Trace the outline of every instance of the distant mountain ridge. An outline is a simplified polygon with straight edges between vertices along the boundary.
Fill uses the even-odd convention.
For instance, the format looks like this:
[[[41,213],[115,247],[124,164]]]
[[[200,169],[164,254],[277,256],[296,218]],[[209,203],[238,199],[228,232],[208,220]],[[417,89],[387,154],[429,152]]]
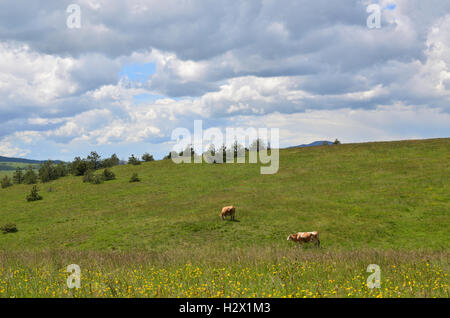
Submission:
[[[315,141],[309,144],[305,144],[294,146],[287,147],[287,149],[294,148],[309,147],[318,146],[322,146],[325,142],[329,144],[327,145],[333,145],[334,143],[330,141],[326,141],[325,140],[321,141]]]
[[[33,160],[21,158],[12,158],[8,157],[0,156],[0,162],[16,163],[35,164],[41,164],[45,162],[47,160]],[[59,163],[63,161],[57,160],[54,161],[54,163]]]

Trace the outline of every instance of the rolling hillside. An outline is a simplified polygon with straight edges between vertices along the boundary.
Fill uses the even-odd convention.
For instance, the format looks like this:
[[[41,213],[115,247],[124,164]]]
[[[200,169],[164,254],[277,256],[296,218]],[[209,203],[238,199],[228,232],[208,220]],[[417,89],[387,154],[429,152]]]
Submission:
[[[317,253],[342,253],[347,256],[335,256],[344,267],[347,258],[357,251],[377,250],[381,253],[411,253],[420,258],[432,259],[437,252],[447,268],[450,231],[450,139],[427,140],[352,144],[286,149],[280,151],[280,169],[276,175],[260,175],[258,165],[250,164],[174,164],[171,160],[157,161],[136,166],[125,165],[112,168],[118,179],[97,185],[83,183],[80,177],[69,176],[47,184],[39,184],[42,201],[29,203],[24,199],[31,187],[22,185],[0,190],[0,223],[16,223],[19,232],[0,236],[0,249],[10,257],[19,253],[38,255],[60,249],[68,260],[92,253],[102,259],[109,253],[119,252],[127,259],[140,259],[141,253],[165,263],[218,262],[227,254],[238,263],[245,259],[252,265],[275,251],[277,257],[298,257],[300,251],[285,239],[288,234],[300,231],[319,231],[322,245],[321,249],[306,248],[303,255],[318,257]],[[221,221],[218,215],[222,207],[231,204],[237,207],[237,222]],[[138,183],[128,183],[133,172],[138,173],[142,181]],[[426,257],[416,255],[417,251],[424,251]],[[411,257],[403,255],[397,258],[407,260]]]
[[[39,184],[44,201],[29,203],[24,199],[31,186],[22,185],[0,190],[2,205],[0,217],[3,222],[15,222],[21,230],[15,235],[0,236],[0,249],[41,249],[49,246],[99,250],[118,249],[162,250],[181,246],[197,246],[214,244],[221,248],[273,244],[277,246],[287,245],[283,239],[291,232],[313,230],[321,231],[323,246],[329,248],[377,247],[410,249],[423,247],[437,249],[448,248],[450,212],[449,163],[450,139],[341,145],[337,146],[282,150],[280,156],[280,169],[276,175],[260,175],[258,166],[253,164],[239,165],[175,164],[170,161],[158,161],[138,166],[120,166],[113,169],[118,179],[99,185],[83,184],[80,177],[67,177],[48,184]],[[222,222],[218,217],[221,207],[230,204],[237,206],[237,222]],[[143,182],[133,184],[127,182],[133,172],[137,171]],[[210,236],[227,237],[227,240],[209,240]]]

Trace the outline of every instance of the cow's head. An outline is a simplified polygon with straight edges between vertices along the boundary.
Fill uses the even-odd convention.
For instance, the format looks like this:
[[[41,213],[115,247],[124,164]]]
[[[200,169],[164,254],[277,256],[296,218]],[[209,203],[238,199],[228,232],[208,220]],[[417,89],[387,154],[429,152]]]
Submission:
[[[289,240],[293,240],[293,235],[292,234],[288,236],[287,238],[288,242]]]

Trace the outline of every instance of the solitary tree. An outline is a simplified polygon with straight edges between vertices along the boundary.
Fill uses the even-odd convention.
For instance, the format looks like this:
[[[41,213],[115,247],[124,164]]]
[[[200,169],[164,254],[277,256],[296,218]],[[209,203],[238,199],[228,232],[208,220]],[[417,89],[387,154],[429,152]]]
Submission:
[[[100,168],[101,160],[100,161],[100,156],[97,152],[93,151],[88,155],[87,159],[89,163],[89,168],[96,170]]]
[[[336,145],[341,144],[341,143],[338,139],[334,139],[336,140],[332,143]]]
[[[16,184],[22,184],[24,180],[24,176],[22,168],[18,167],[13,176],[13,182]]]
[[[27,200],[28,202],[41,200],[44,198],[40,195],[39,195],[37,186],[35,184],[32,188],[31,193],[27,196]]]

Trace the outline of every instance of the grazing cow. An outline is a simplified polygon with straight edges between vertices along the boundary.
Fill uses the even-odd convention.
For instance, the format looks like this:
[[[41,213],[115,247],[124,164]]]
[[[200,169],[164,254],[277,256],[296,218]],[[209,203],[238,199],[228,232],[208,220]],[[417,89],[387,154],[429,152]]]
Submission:
[[[223,207],[222,212],[220,213],[220,217],[221,217],[224,221],[226,216],[230,216],[232,221],[233,219],[234,221],[235,213],[235,207],[233,206],[225,206],[227,207]]]
[[[298,242],[301,248],[303,245],[303,243],[314,242],[317,247],[320,247],[320,242],[317,230],[313,232],[301,232],[294,234],[289,235],[287,239],[288,241],[290,240],[296,242]]]

